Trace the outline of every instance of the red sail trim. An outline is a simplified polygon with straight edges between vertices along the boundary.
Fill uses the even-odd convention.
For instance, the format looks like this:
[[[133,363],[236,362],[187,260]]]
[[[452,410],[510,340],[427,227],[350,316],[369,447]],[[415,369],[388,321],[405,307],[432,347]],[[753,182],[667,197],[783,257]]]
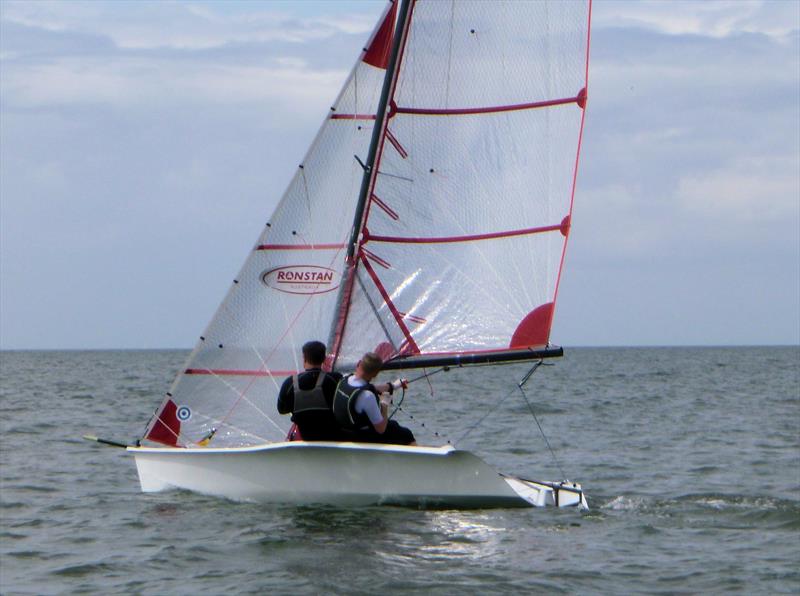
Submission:
[[[430,243],[449,243],[464,242],[509,237],[555,231],[561,231],[563,223],[554,225],[501,232],[460,236],[423,238],[371,235],[365,236],[368,241],[395,243],[417,243],[421,244]]]
[[[391,264],[387,261],[376,255],[370,251],[362,247],[362,254],[375,262],[379,265],[386,269],[391,269]]]
[[[408,158],[408,153],[402,146],[395,136],[391,132],[388,128],[387,128],[385,133],[386,137],[397,151],[400,156],[404,159]]]
[[[394,317],[397,323],[404,335],[410,349],[410,353],[417,354],[420,352],[416,343],[411,335],[410,331],[404,322],[402,316],[394,304],[391,298],[364,254],[360,254],[360,259],[363,264],[365,269],[374,283],[385,303]]]
[[[276,376],[290,376],[295,374],[299,371],[283,370],[267,370],[263,369],[257,370],[219,369],[203,369],[189,368],[184,371],[184,374],[191,375],[235,376],[253,376],[257,377]]]
[[[145,437],[145,439],[171,446],[177,447],[181,424],[177,417],[177,405],[169,398],[163,406],[150,430]]]
[[[375,120],[376,116],[373,114],[346,114],[334,113],[330,115],[330,120]]]
[[[408,11],[402,31],[397,33],[401,36],[397,63],[392,74],[391,87],[389,98],[389,112],[383,122],[382,126],[384,134],[380,135],[380,142],[369,182],[368,197],[374,193],[376,175],[379,170],[389,119],[392,115],[392,111],[394,103],[394,95],[398,76],[401,68],[409,31],[414,12],[414,1],[408,5]],[[337,323],[329,351],[333,356],[330,366],[334,367],[343,341],[350,305],[352,298],[357,266],[360,260],[367,260],[363,257],[359,259],[360,251],[365,239],[362,239],[357,252],[354,256],[349,271],[348,278],[345,283]],[[360,230],[364,230],[369,217],[372,201],[367,201],[365,211],[361,220],[357,225]]]
[[[582,90],[583,95],[580,93],[574,97],[518,104],[514,104],[473,108],[448,109],[395,107],[395,112],[400,114],[442,116],[455,115],[468,115],[492,113],[549,107],[574,103],[579,104],[582,100],[585,104],[585,90]]]
[[[399,215],[384,202],[380,199],[374,194],[371,195],[371,200],[377,204],[390,218],[396,221],[399,220]]]
[[[586,104],[588,96],[587,93],[587,89],[584,87],[579,93],[577,97],[577,104],[581,109],[585,109]]]
[[[331,250],[344,248],[346,245],[342,243],[337,244],[311,244],[301,245],[279,244],[265,244],[257,246],[255,250]]]
[[[369,42],[362,59],[366,63],[381,69],[387,69],[390,55],[397,8],[395,2],[387,12],[380,27]]]
[[[592,0],[589,0],[588,14],[587,19],[587,31],[585,65],[585,76],[584,87],[581,91],[582,99],[582,109],[580,126],[575,161],[574,166],[573,177],[567,226],[567,232],[571,222],[577,183],[578,170],[586,112],[585,107],[588,95],[588,83],[591,29]],[[554,291],[553,300],[553,312],[550,318],[554,317],[555,307],[560,286],[560,281],[563,270],[568,242],[569,238],[569,234],[564,234],[565,238]]]
[[[423,324],[427,322],[426,319],[418,316],[398,311],[400,315],[404,318],[416,323]]]

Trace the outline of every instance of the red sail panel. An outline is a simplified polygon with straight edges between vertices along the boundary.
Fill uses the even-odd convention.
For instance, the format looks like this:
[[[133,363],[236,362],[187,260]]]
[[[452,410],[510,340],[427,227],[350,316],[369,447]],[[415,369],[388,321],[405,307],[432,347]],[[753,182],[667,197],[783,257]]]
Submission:
[[[522,348],[536,346],[543,346],[548,343],[550,330],[552,322],[554,303],[551,302],[537,307],[525,317],[514,332],[508,348]]]
[[[384,70],[387,68],[390,54],[396,15],[396,2],[386,14],[382,23],[366,47],[363,57],[363,61],[373,66]]]
[[[177,446],[181,428],[181,424],[177,417],[177,406],[171,399],[167,399],[145,437],[147,439],[159,443],[171,446]]]

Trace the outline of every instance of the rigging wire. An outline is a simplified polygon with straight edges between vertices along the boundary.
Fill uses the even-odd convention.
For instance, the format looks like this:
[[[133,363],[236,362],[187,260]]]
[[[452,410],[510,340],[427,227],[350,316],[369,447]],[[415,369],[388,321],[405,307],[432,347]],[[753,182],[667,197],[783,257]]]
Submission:
[[[460,443],[492,413],[499,406],[518,389],[522,395],[525,402],[531,414],[535,421],[540,432],[557,467],[563,478],[567,478],[561,465],[536,415],[535,411],[523,389],[523,387],[540,366],[545,365],[544,360],[539,359],[522,378],[513,389],[499,400],[495,402],[495,407],[490,409],[479,419],[474,423],[458,438],[456,442]]]
[[[494,408],[488,409],[486,413],[472,425],[468,427],[466,431],[456,440],[457,444],[461,442],[491,414]],[[508,397],[514,393],[515,389],[513,389],[499,400],[495,402],[495,407],[499,407]]]
[[[529,410],[530,411],[549,450],[553,459],[561,474],[562,479],[566,479],[567,477],[555,454],[545,433],[544,432],[536,414],[525,393],[522,387],[524,383],[520,383],[518,387]],[[533,370],[527,374],[528,378],[533,372]]]

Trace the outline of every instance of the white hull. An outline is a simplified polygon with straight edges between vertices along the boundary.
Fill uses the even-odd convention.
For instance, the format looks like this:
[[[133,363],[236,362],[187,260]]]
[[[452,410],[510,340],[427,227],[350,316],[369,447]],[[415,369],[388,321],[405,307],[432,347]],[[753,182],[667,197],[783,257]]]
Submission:
[[[490,507],[559,505],[587,507],[580,485],[569,483],[544,483],[503,476],[470,452],[457,450],[451,447],[426,447],[348,443],[288,442],[245,448],[191,449],[128,447],[135,459],[143,492],[154,492],[176,488],[238,500],[297,504],[370,505],[403,505],[421,507]]]

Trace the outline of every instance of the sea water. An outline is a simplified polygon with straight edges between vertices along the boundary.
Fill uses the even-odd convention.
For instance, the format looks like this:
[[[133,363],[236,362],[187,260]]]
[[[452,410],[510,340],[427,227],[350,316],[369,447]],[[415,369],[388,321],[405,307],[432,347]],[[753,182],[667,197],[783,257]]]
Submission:
[[[133,460],[125,451],[81,440],[86,432],[127,442],[139,435],[186,356],[184,351],[7,352],[1,354],[0,514],[0,593],[5,594],[394,594],[417,591],[433,594],[517,593],[800,593],[800,347],[744,347],[740,348],[567,348],[565,357],[537,370],[520,392],[516,385],[530,369],[525,365],[442,371],[412,385],[396,418],[413,429],[422,443],[450,442],[476,452],[503,471],[537,479],[579,481],[587,492],[590,510],[562,509],[422,510],[399,508],[297,507],[234,502],[180,491],[141,494]]]

